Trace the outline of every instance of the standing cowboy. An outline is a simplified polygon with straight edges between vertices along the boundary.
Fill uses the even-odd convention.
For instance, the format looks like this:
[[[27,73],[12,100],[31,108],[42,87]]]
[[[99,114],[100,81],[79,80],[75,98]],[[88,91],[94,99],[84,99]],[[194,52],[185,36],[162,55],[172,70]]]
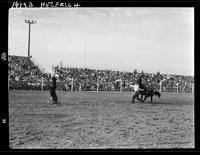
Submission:
[[[137,83],[134,85],[133,86],[134,93],[132,99],[132,103],[135,103],[135,98],[139,99],[139,85]]]
[[[60,102],[58,102],[58,99],[56,93],[56,80],[57,80],[55,76],[52,76],[50,79],[49,83],[50,95],[50,102],[54,104],[60,104]]]

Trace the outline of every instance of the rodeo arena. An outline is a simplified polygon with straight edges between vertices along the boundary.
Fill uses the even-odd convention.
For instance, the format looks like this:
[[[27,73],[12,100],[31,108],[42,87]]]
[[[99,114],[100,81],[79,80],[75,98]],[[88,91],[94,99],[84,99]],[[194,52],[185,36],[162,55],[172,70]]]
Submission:
[[[8,74],[9,124],[9,148],[14,149],[100,149],[131,149],[136,150],[141,149],[195,149],[194,97],[195,93],[195,81],[193,72],[189,73],[192,69],[193,60],[192,56],[193,44],[193,23],[192,19],[194,10],[190,8],[110,8],[64,9],[38,9],[9,9],[9,25]],[[32,42],[30,40],[30,30],[32,23],[33,25]],[[28,39],[28,54],[25,46]],[[89,44],[86,51],[86,40]]]
[[[109,148],[194,148],[194,121],[193,110],[194,76],[174,75],[163,74],[159,72],[153,74],[151,73],[139,72],[135,69],[131,72],[124,72],[112,70],[100,70],[88,68],[80,68],[67,66],[63,66],[62,63],[53,66],[51,73],[46,72],[44,68],[32,57],[8,55],[9,63],[9,80],[8,87],[9,91],[10,145],[11,148],[68,148],[72,149]],[[136,84],[139,77],[142,77],[142,83],[147,87],[151,86],[154,90],[159,92],[159,97],[155,96],[152,101],[147,97],[146,101],[134,98],[134,84]],[[49,84],[52,76],[56,77],[56,92],[60,104],[54,104],[50,101]]]

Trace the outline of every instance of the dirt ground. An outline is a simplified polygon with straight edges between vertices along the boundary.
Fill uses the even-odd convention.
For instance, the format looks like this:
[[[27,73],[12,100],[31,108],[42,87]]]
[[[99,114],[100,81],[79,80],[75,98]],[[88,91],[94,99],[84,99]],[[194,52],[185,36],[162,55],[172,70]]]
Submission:
[[[162,93],[161,99],[154,97],[154,102],[150,104],[149,99],[144,103],[137,102],[134,104],[131,103],[132,92],[71,92],[57,91],[58,98],[60,99],[61,103],[60,105],[53,105],[49,103],[49,91],[14,91],[9,91],[9,138],[10,148],[15,149],[40,149],[44,148],[59,149],[78,149],[115,148],[119,149],[124,148],[141,149],[150,148],[194,148],[194,98],[193,94]]]

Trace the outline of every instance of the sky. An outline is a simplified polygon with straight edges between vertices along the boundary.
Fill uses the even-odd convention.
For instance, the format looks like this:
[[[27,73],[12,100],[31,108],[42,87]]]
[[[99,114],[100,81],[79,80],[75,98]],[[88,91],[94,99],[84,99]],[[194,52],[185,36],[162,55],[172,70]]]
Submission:
[[[156,7],[122,7],[100,8],[12,8],[9,10],[8,55],[28,56],[28,24],[24,22],[27,19],[37,21],[37,23],[31,25],[31,54],[35,61],[45,68],[49,73],[53,65],[56,66],[62,61],[62,65],[66,67],[84,67],[98,69],[107,69],[133,72],[136,68],[139,72],[143,71],[147,73],[155,73],[158,71],[162,74],[194,75],[194,8]]]

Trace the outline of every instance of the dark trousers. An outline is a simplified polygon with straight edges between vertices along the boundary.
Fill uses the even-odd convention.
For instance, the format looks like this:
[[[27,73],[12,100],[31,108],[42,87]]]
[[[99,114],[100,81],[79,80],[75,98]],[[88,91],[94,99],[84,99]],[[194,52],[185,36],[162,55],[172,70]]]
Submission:
[[[140,83],[142,84],[139,84],[139,88],[141,89],[145,89],[145,88],[144,84]]]
[[[55,88],[50,88],[50,96],[53,98],[51,99],[55,102],[58,102],[58,99],[56,93]]]

